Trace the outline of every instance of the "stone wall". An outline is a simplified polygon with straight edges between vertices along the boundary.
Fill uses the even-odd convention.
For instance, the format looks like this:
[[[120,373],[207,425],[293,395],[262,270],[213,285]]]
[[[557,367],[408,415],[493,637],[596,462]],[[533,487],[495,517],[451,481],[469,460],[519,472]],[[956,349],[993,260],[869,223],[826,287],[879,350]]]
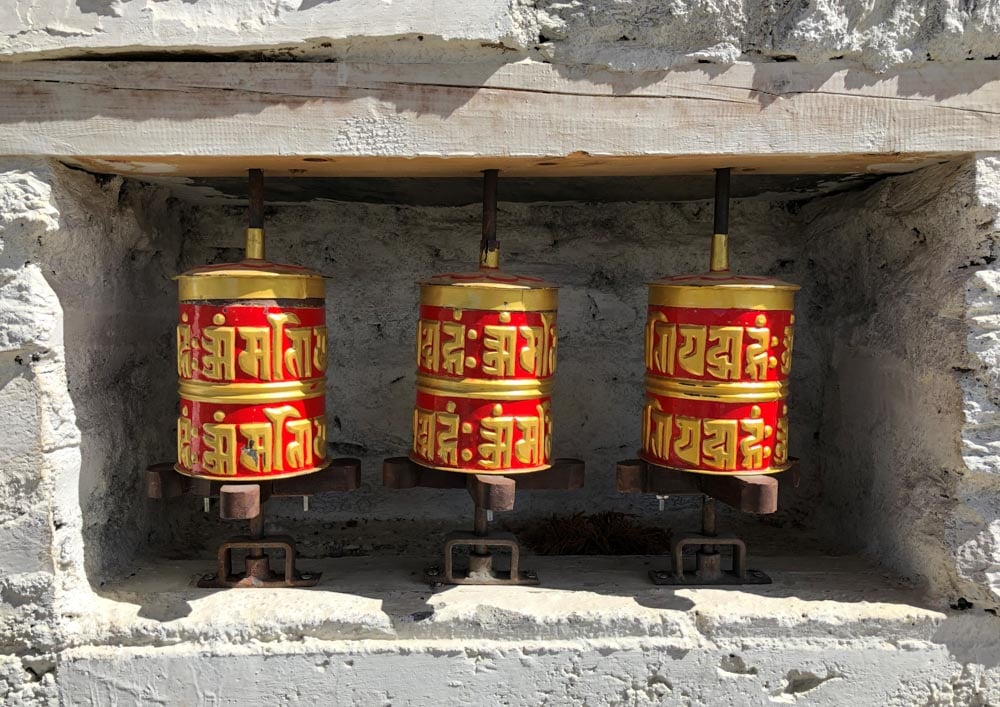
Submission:
[[[997,300],[996,271],[998,236],[995,159],[987,158],[945,165],[886,181],[859,194],[816,200],[802,209],[809,264],[807,280],[815,295],[811,321],[818,348],[829,353],[823,376],[823,409],[818,448],[824,499],[819,522],[827,534],[865,548],[887,565],[927,583],[933,592],[995,603],[999,597],[997,538],[1000,496],[996,489],[998,422],[996,415]]]
[[[653,70],[697,62],[726,63],[739,59],[814,62],[840,58],[858,61],[878,71],[913,62],[997,58],[1000,18],[994,2],[952,3],[840,0],[818,3],[745,3],[732,0],[717,3],[689,0],[680,2],[584,0],[566,2],[513,0],[448,0],[372,3],[361,0],[266,0],[166,0],[150,4],[128,0],[79,0],[74,3],[41,3],[18,0],[0,23],[0,56],[22,59],[159,52],[225,54],[284,59],[466,62],[471,61],[504,62],[528,57],[566,65],[598,65],[621,71]]]

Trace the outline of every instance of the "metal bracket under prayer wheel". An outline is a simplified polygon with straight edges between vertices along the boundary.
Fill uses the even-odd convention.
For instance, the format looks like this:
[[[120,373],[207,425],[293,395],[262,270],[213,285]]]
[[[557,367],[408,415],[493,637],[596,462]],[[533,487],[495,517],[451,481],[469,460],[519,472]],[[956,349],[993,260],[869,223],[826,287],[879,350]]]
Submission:
[[[417,465],[406,457],[392,457],[383,462],[383,483],[387,488],[401,489],[419,487],[444,489],[453,488],[466,488],[475,503],[474,527],[472,531],[457,531],[448,535],[445,542],[443,567],[433,566],[425,570],[425,580],[432,585],[538,585],[540,580],[535,572],[520,568],[520,548],[515,536],[510,533],[489,530],[489,517],[494,512],[513,510],[516,490],[572,490],[582,488],[584,481],[584,462],[574,459],[555,459],[551,468],[543,471],[509,476],[465,474],[437,470]],[[510,553],[510,570],[495,569],[493,562],[496,549]],[[455,561],[456,549],[469,548],[467,568],[457,568]]]
[[[758,514],[770,514],[777,510],[778,481],[773,475],[722,476],[692,474],[649,464],[639,459],[620,461],[616,466],[617,491],[624,493],[653,493],[660,497],[679,495],[702,495],[702,532],[676,535],[671,542],[671,570],[650,570],[649,575],[654,584],[677,586],[713,586],[759,584],[771,584],[771,578],[762,571],[747,569],[745,541],[731,535],[717,535],[715,501],[720,501],[740,511]],[[684,567],[684,549],[696,545],[694,569],[689,572]],[[732,563],[730,569],[723,569],[723,558],[720,547],[732,546]]]
[[[352,458],[333,459],[327,468],[307,475],[255,483],[223,483],[185,476],[175,471],[172,463],[155,464],[147,470],[147,495],[151,498],[171,498],[186,495],[202,496],[207,500],[218,497],[220,516],[227,520],[245,520],[249,522],[249,535],[230,538],[219,547],[216,573],[202,576],[196,585],[202,588],[248,588],[305,587],[318,585],[322,573],[301,573],[296,568],[296,545],[294,539],[285,535],[265,536],[263,532],[265,503],[271,497],[299,496],[307,503],[310,496],[323,493],[352,491],[360,487],[360,460]],[[283,567],[280,572],[272,569],[270,556],[264,550],[279,550],[283,555]],[[243,572],[237,572],[233,561],[234,551],[246,551]]]

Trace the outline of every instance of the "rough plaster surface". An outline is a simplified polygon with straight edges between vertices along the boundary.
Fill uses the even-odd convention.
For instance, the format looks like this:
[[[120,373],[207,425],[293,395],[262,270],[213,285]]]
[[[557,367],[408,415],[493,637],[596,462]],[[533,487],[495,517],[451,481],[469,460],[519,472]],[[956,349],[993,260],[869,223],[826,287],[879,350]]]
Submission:
[[[996,600],[998,511],[996,492],[996,229],[998,162],[988,156],[886,181],[859,194],[817,200],[800,211],[783,204],[744,202],[734,210],[734,265],[811,284],[801,295],[794,384],[794,452],[805,459],[800,487],[786,489],[783,537],[809,537],[795,529],[819,503],[821,532],[868,550],[886,565],[919,580],[920,590],[868,606],[893,585],[883,578],[859,594],[869,570],[856,569],[835,581],[833,568],[810,576],[786,566],[773,594],[709,591],[693,595],[650,590],[629,560],[584,563],[596,576],[573,579],[552,565],[553,589],[501,594],[490,590],[399,595],[377,581],[293,596],[194,592],[184,586],[201,561],[180,565],[180,588],[152,588],[178,579],[162,548],[188,556],[212,545],[215,528],[185,500],[160,505],[143,501],[139,472],[148,462],[168,458],[172,448],[174,286],[169,277],[192,264],[235,258],[243,219],[239,211],[177,204],[164,191],[39,163],[3,165],[0,171],[0,418],[12,443],[3,446],[0,504],[0,694],[10,703],[176,700],[211,701],[233,691],[324,702],[332,679],[343,687],[336,700],[424,701],[493,693],[501,673],[512,704],[663,700],[709,705],[728,700],[903,704],[989,704],[997,701],[998,626],[982,609]],[[376,462],[407,447],[415,278],[469,263],[478,230],[477,210],[319,203],[274,210],[268,220],[271,254],[318,267],[331,277],[330,439],[335,453],[361,454],[367,460],[365,489],[344,498],[316,500],[309,526],[288,501],[274,506],[276,525],[333,536],[347,518],[372,518],[418,530],[454,522],[469,511],[464,494],[382,491]],[[556,450],[586,457],[592,471],[584,494],[528,495],[518,504],[523,517],[559,510],[621,508],[648,514],[652,502],[614,495],[611,464],[637,445],[643,281],[657,275],[703,268],[708,208],[695,204],[501,205],[500,231],[508,267],[562,283]],[[329,581],[358,574],[391,575],[379,559],[324,566]],[[958,591],[978,604],[970,614],[940,613]],[[268,612],[257,601],[292,608],[259,625],[249,619]],[[414,687],[410,666],[437,678]],[[108,581],[128,566],[137,584]],[[216,602],[242,604],[225,619]],[[606,579],[618,567],[634,585]],[[936,610],[921,609],[924,584]],[[302,678],[296,695],[288,670]]]
[[[0,54],[15,59],[93,54],[173,52],[240,53],[284,58],[419,61],[490,61],[515,59],[528,55],[567,65],[599,65],[622,71],[662,69],[685,62],[730,63],[738,58],[814,62],[840,57],[857,60],[877,70],[908,63],[996,57],[1000,35],[1000,7],[995,0],[975,3],[953,2],[826,0],[814,3],[683,0],[666,3],[653,0],[480,0],[407,0],[389,3],[318,0],[163,0],[153,3],[130,0],[79,0],[61,3],[14,0],[0,23]]]
[[[814,311],[810,317],[819,346],[830,355],[823,378],[823,412],[819,443],[825,502],[821,508],[821,525],[869,549],[887,564],[923,578],[935,592],[995,603],[1000,596],[998,540],[1000,501],[997,484],[997,306],[998,207],[996,159],[986,157],[958,165],[945,165],[887,181],[858,195],[818,200],[803,209]]]

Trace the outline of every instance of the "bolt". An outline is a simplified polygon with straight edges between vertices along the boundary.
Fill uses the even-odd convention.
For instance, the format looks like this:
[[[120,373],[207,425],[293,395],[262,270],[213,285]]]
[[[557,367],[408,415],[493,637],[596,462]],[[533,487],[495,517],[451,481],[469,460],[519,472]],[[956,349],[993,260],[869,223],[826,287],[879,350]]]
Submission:
[[[202,576],[202,580],[205,581],[214,581],[216,578],[216,574],[206,574]]]
[[[487,510],[487,522],[493,522],[493,511],[489,510]]]
[[[210,511],[210,501],[211,503],[210,497],[204,497],[203,500],[203,511],[207,513],[208,512]]]
[[[655,575],[657,579],[666,579],[669,577],[669,573],[666,571],[657,571],[656,570]]]
[[[665,507],[665,502],[671,497],[668,495],[657,495],[658,502],[659,506],[659,511],[664,511]]]
[[[537,572],[533,570],[525,570],[524,575],[526,579],[533,580],[537,579]]]
[[[310,509],[310,501],[309,496],[303,495],[302,497],[303,511],[307,513]]]
[[[313,578],[313,575],[310,573],[301,573],[300,575],[300,579],[305,580],[309,580]]]
[[[430,577],[436,577],[440,575],[440,569],[435,566],[434,567],[430,567],[426,569],[425,574]]]

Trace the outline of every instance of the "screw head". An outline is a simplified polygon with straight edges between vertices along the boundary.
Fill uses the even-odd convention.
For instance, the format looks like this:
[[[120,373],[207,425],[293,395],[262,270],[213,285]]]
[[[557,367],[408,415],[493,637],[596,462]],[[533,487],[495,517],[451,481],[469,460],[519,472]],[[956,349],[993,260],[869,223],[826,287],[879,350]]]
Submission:
[[[202,576],[202,580],[205,581],[213,581],[217,578],[217,574],[211,573],[213,574],[206,574]]]
[[[664,579],[668,578],[669,574],[667,571],[657,571],[656,570],[655,575],[658,579]]]
[[[528,579],[532,580],[537,579],[537,575],[536,571],[532,570],[525,570],[524,572],[524,576]]]
[[[435,566],[436,567],[430,567],[425,570],[425,574],[431,577],[435,577],[439,576],[441,572],[439,568]]]
[[[313,575],[310,573],[301,573],[299,577],[303,580],[309,580],[313,578]]]

